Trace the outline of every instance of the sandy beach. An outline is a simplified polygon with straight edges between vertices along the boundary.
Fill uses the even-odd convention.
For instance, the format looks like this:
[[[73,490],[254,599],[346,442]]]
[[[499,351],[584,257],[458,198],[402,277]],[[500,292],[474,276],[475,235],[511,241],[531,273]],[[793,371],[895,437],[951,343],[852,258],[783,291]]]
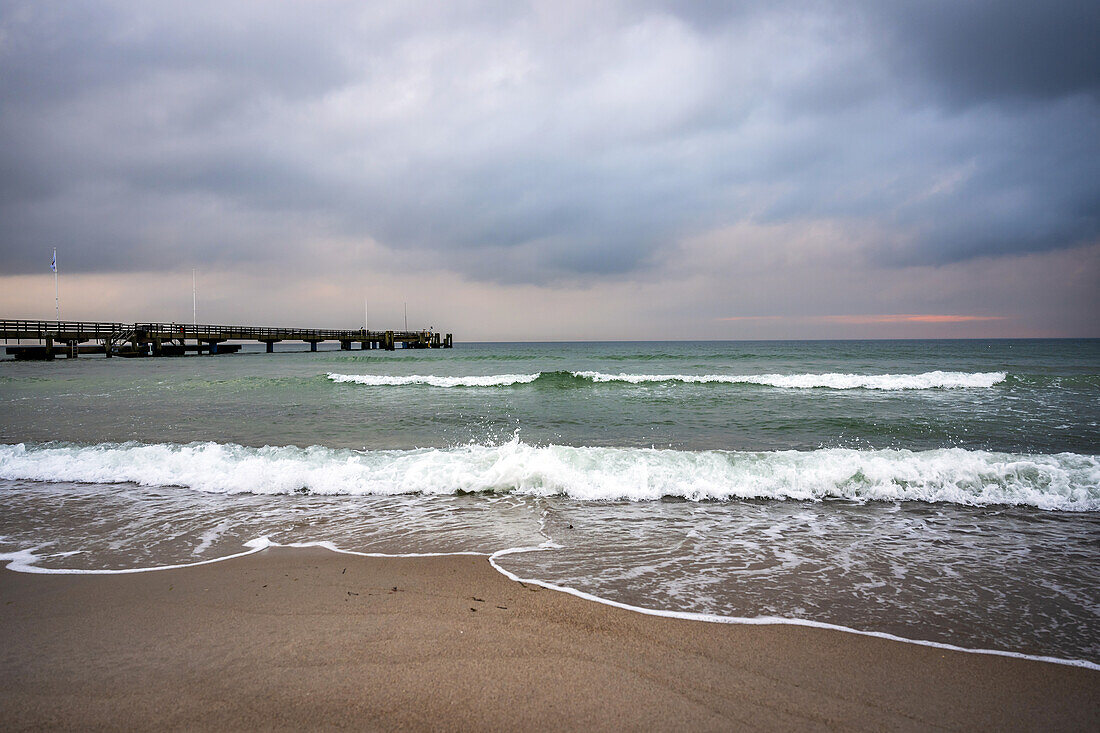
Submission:
[[[688,729],[1094,729],[1100,719],[1100,673],[1070,666],[949,651],[818,629],[779,626],[749,627],[650,617],[506,579],[480,557],[366,559],[323,550],[272,548],[257,554],[200,567],[124,575],[35,575],[0,570],[0,631],[3,637],[1,717],[5,729],[54,728],[283,729],[324,728],[469,730]]]

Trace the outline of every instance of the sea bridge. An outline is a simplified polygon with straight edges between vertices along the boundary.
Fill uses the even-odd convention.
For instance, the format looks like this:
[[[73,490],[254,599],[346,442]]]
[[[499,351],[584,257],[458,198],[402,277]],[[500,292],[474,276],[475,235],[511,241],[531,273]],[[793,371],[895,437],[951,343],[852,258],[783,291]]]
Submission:
[[[226,343],[230,341],[254,341],[266,344],[266,352],[273,353],[275,343],[290,341],[310,343],[310,351],[317,351],[317,343],[336,340],[343,350],[351,350],[353,344],[359,344],[361,349],[395,350],[399,343],[402,348],[449,348],[453,347],[452,334],[442,334],[427,330],[414,331],[281,328],[231,325],[202,325],[179,323],[134,323],[0,319],[0,339],[39,342],[36,346],[20,344],[7,347],[7,353],[18,359],[48,360],[60,356],[71,358],[86,354],[103,354],[108,357],[179,356],[188,352],[214,354],[236,353],[242,345]]]

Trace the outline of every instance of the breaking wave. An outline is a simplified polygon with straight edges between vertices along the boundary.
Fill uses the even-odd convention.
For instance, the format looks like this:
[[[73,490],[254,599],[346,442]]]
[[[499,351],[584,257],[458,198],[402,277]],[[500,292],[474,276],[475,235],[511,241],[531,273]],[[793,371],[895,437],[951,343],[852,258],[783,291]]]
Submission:
[[[661,382],[747,384],[799,389],[825,388],[836,389],[911,390],[946,388],[987,388],[1004,381],[1007,375],[1003,372],[973,373],[933,371],[920,374],[894,374],[872,375],[837,373],[784,375],[778,374],[750,375],[666,375],[605,374],[598,372],[574,372],[575,376],[595,382],[623,382],[633,384]]]
[[[207,442],[190,444],[0,445],[0,479],[112,484],[126,482],[149,486],[179,486],[216,493],[363,495],[497,493],[568,497],[583,501],[646,501],[672,497],[694,501],[757,499],[784,500],[919,501],[974,505],[1025,505],[1049,510],[1100,511],[1100,456],[1073,454],[1013,454],[951,448],[925,451],[832,449],[766,452],[688,451],[629,448],[531,446],[516,439],[504,444],[393,451],[354,451],[319,447],[251,447]]]
[[[353,383],[371,386],[391,386],[424,385],[439,387],[481,387],[504,386],[534,382],[541,374],[509,374],[478,376],[467,376],[457,377],[426,375],[392,376],[388,375],[359,375],[330,373],[326,376],[336,383]]]
[[[913,390],[967,388],[988,388],[1005,381],[1007,376],[1005,372],[980,372],[976,373],[935,371],[918,374],[891,374],[875,375],[836,373],[783,375],[779,374],[746,375],[626,374],[610,374],[593,371],[545,372],[527,374],[505,374],[478,376],[446,376],[424,375],[397,376],[327,373],[328,379],[338,383],[353,383],[372,386],[426,385],[436,387],[491,387],[538,383],[572,386],[597,383],[619,383],[632,384],[669,383],[754,385],[793,389],[828,389]]]

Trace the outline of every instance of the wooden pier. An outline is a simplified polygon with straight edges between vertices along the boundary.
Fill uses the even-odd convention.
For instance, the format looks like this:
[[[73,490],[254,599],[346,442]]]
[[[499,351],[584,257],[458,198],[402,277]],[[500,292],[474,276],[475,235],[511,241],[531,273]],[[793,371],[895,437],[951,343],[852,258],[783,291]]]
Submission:
[[[309,343],[311,351],[317,351],[317,343],[337,340],[342,350],[351,350],[354,343],[364,350],[374,349],[395,350],[399,344],[404,348],[452,348],[452,334],[441,334],[430,331],[384,331],[288,328],[167,323],[131,323],[18,320],[0,320],[0,338],[37,341],[39,345],[7,346],[7,353],[18,359],[52,359],[58,356],[73,358],[86,354],[103,354],[108,357],[177,356],[188,352],[214,354],[236,353],[242,345],[225,343],[231,341],[254,341],[266,344],[268,354],[273,352],[275,343],[290,341]]]

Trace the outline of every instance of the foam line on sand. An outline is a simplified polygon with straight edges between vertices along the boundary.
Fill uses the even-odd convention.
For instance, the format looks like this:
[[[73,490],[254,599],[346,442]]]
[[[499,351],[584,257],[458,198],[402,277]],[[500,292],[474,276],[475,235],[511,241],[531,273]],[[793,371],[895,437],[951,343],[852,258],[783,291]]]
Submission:
[[[486,557],[492,568],[510,580],[568,594],[584,600],[645,615],[709,623],[760,626],[774,626],[783,625],[816,628],[971,654],[998,656],[1077,667],[1100,671],[1100,664],[1089,661],[990,649],[973,649],[945,643],[903,637],[883,632],[862,630],[835,624],[803,619],[770,616],[752,617],[737,617],[647,608],[624,603],[594,595],[578,589],[533,578],[524,578],[501,566],[498,559],[510,555],[552,550],[560,547],[549,539],[541,545],[505,548],[492,553],[468,552],[410,553],[375,553],[343,549],[328,541],[302,542],[281,544],[273,541],[266,535],[245,542],[247,550],[227,556],[189,563],[122,569],[81,569],[45,568],[35,564],[39,556],[28,550],[0,554],[0,562],[6,562],[9,570],[26,573],[61,575],[119,575],[197,567],[243,557],[271,548],[318,548],[337,553],[368,558],[423,558],[461,556]]]

